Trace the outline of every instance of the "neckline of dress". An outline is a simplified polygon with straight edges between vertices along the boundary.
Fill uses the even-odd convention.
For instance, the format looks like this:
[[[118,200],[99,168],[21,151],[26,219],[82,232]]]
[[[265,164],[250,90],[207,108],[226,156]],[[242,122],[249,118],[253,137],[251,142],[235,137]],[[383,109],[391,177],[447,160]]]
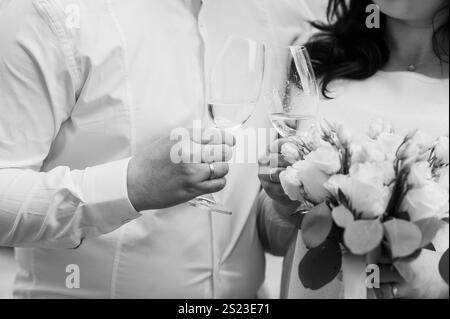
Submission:
[[[445,83],[449,82],[449,78],[444,78],[442,79],[438,78],[434,78],[420,73],[408,71],[389,71],[379,70],[377,74],[384,76],[399,75],[403,77],[416,79],[422,81],[422,82],[435,83]]]

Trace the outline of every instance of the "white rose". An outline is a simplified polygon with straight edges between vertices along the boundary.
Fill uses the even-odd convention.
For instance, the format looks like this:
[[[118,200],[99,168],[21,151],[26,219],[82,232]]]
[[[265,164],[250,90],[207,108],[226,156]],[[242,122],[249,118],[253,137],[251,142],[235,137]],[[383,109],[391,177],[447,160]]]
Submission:
[[[298,176],[298,171],[292,167],[288,167],[286,170],[280,173],[280,181],[284,191],[292,201],[299,201],[303,199],[303,198],[301,190],[302,184]]]
[[[335,125],[326,120],[322,120],[321,122],[320,120],[320,127],[324,135],[331,135],[332,131],[336,130],[335,129]]]
[[[386,160],[386,156],[381,149],[374,140],[370,140],[360,145],[352,145],[352,163],[356,164],[359,163],[373,162],[374,163],[378,162],[382,162]]]
[[[328,181],[324,184],[325,188],[335,197],[339,196],[338,195],[338,191],[343,184],[347,182],[348,177],[349,178],[347,175],[345,175],[337,174],[339,175],[334,175],[330,177]]]
[[[396,176],[395,170],[393,162],[388,160],[383,162],[377,163],[375,164],[379,170],[383,180],[383,184],[385,185],[389,185],[395,180]]]
[[[390,123],[385,121],[381,119],[376,119],[370,124],[368,132],[368,136],[373,139],[377,139],[382,133],[392,133],[392,126]]]
[[[381,134],[380,134],[375,143],[375,144],[379,151],[385,154],[387,160],[393,160],[396,158],[396,154],[399,148],[403,142],[405,138],[401,136],[396,134],[388,133],[383,133]]]
[[[337,128],[337,136],[341,144],[346,147],[350,146],[350,145],[352,141],[352,137],[351,132],[342,125],[339,125]]]
[[[448,213],[449,199],[449,195],[447,191],[436,183],[432,182],[423,187],[410,190],[407,194],[402,204],[402,210],[408,212],[412,222],[432,217],[443,218]]]
[[[406,143],[402,145],[399,151],[399,157],[404,160],[408,159],[412,161],[416,160],[417,158],[422,156],[429,151],[434,147],[434,142],[431,136],[421,131],[416,132],[409,135],[409,139]]]
[[[449,191],[449,177],[450,179],[449,172],[449,166],[447,166],[442,169],[441,169],[439,173],[438,184],[447,191],[447,194]]]
[[[314,203],[321,203],[325,201],[330,195],[324,185],[327,181],[329,179],[330,175],[325,172],[317,165],[310,161],[306,160],[304,161],[300,161],[294,164],[293,169],[297,170],[297,177],[303,187],[304,190],[307,195],[308,199]]]
[[[432,171],[428,162],[423,161],[421,162],[417,162],[411,165],[410,173],[409,173],[407,181],[409,185],[413,187],[414,188],[420,188],[426,186],[431,180],[432,182]]]
[[[375,163],[359,163],[361,164],[353,165],[350,169],[350,177],[351,177],[358,180],[376,183],[379,184],[383,184],[384,178],[384,174],[379,170],[379,166]]]
[[[300,153],[298,148],[297,145],[296,145],[292,143],[286,143],[282,146],[281,151],[281,153],[283,157],[286,161],[292,165],[293,164],[299,160],[300,160]]]
[[[443,164],[449,164],[449,155],[450,157],[449,150],[449,138],[447,137],[441,137],[438,141],[435,147],[435,155],[439,162]]]
[[[321,147],[316,150],[305,156],[305,161],[313,163],[318,169],[322,170],[325,174],[329,175],[336,174],[341,168],[341,161],[339,152],[335,148],[331,146]]]
[[[329,183],[327,183],[327,187],[338,187],[345,195],[348,199],[353,210],[359,214],[361,214],[362,219],[370,219],[378,217],[385,213],[390,197],[390,189],[383,184],[384,176],[379,171],[376,165],[368,163],[364,164],[358,164],[352,167],[350,175],[344,178],[340,177],[336,179],[330,179]]]
[[[315,150],[321,147],[326,146],[330,146],[330,144],[324,141],[322,136],[323,132],[322,131],[317,125],[313,125],[307,132],[302,132],[298,133],[298,138],[311,150]]]

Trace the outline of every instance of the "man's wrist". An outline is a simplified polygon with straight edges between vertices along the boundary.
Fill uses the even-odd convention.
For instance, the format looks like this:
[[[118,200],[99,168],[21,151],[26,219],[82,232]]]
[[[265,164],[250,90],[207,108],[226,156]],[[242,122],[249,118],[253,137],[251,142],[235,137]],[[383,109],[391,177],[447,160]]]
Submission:
[[[138,160],[134,157],[130,159],[128,164],[127,175],[127,188],[128,198],[131,204],[136,211],[140,212],[146,210],[143,203],[142,198],[143,198],[142,193],[142,186],[139,182],[139,173]]]

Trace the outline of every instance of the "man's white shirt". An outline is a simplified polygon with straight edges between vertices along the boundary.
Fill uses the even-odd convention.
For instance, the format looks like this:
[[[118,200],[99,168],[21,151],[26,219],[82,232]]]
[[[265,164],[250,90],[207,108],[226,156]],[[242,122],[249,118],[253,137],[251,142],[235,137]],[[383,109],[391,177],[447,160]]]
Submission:
[[[264,279],[264,255],[258,239],[253,208],[259,189],[256,163],[233,165],[225,194],[226,203],[233,211],[232,217],[213,214],[186,204],[164,210],[138,213],[132,207],[127,194],[127,168],[129,160],[136,152],[178,127],[192,127],[193,120],[202,119],[205,79],[227,36],[235,35],[274,45],[288,45],[309,31],[306,21],[312,18],[305,2],[301,0],[204,0],[198,16],[188,0],[14,0],[1,6],[0,18],[0,245],[25,247],[15,250],[19,265],[14,294],[18,297],[144,298],[253,298]],[[68,265],[78,265],[80,272],[80,289],[71,289],[66,286]],[[261,105],[247,125],[256,128],[269,127],[265,109]]]

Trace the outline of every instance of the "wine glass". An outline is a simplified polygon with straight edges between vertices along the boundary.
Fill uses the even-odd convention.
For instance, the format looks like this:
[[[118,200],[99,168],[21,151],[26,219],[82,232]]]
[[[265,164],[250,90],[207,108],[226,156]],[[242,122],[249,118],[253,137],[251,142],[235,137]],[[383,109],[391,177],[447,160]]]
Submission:
[[[271,121],[274,127],[282,137],[286,138],[304,135],[308,133],[317,122],[318,108],[320,97],[318,85],[307,49],[302,46],[292,46],[285,48],[267,48],[267,55],[268,91],[267,93],[269,113]]]
[[[252,40],[230,36],[226,41],[212,69],[208,80],[206,97],[207,111],[216,128],[232,130],[235,130],[243,126],[251,116],[261,96],[264,76],[265,64],[265,49],[264,45]],[[190,202],[190,204],[199,207],[205,207],[212,211],[231,215],[231,212],[211,194],[199,197]]]

